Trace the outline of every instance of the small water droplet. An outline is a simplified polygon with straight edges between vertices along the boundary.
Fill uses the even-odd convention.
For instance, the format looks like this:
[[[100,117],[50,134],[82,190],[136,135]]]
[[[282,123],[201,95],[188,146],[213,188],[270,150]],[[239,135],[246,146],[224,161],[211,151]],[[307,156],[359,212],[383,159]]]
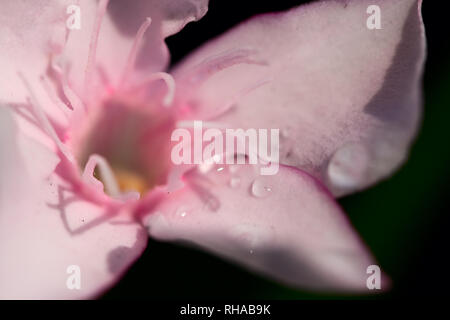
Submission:
[[[84,218],[80,219],[83,221],[81,222],[85,222],[85,219]]]
[[[209,172],[212,168],[214,165],[214,163],[210,161],[206,161],[199,165],[198,164],[198,169],[201,173],[205,174]]]
[[[185,207],[181,207],[177,209],[176,214],[177,216],[182,217],[186,217],[187,215],[187,211]]]
[[[167,219],[165,218],[165,214],[159,211],[154,211],[156,212],[151,213],[145,220],[144,224],[147,228],[150,234],[153,234],[153,232],[159,232],[162,230],[166,230],[168,229],[170,224],[169,223]]]
[[[289,130],[285,128],[286,129],[281,129],[280,134],[282,138],[288,138],[289,136]]]
[[[239,245],[246,253],[253,254],[257,251],[259,247],[264,246],[265,243],[269,243],[273,237],[273,233],[271,229],[262,225],[258,225],[245,223],[234,226],[230,231],[231,238],[236,241]]]
[[[258,178],[252,183],[251,190],[252,195],[258,198],[264,198],[268,197],[271,193],[272,191],[272,187],[268,186],[262,178]]]
[[[219,207],[220,209],[220,204],[219,200],[215,197],[214,196],[210,196],[206,199],[205,203],[208,209],[214,212],[218,211]]]
[[[230,179],[229,184],[231,188],[235,188],[239,187],[241,182],[240,178],[236,177],[234,177]]]
[[[217,167],[217,172],[220,172],[224,170],[224,167],[219,167],[218,169]]]

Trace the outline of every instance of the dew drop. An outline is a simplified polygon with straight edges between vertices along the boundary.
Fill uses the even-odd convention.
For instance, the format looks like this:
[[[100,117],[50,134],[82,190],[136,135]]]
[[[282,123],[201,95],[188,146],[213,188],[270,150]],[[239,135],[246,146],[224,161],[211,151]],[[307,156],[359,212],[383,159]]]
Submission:
[[[206,161],[199,165],[198,164],[198,169],[202,174],[206,174],[207,173],[211,170],[215,163]]]
[[[231,188],[238,188],[240,186],[241,182],[240,178],[236,177],[234,177],[230,179],[229,184]]]
[[[218,169],[217,167],[217,172],[220,172],[224,170],[224,167],[219,167]]]
[[[239,165],[230,165],[229,168],[230,173],[237,173],[239,170]]]
[[[158,232],[162,230],[167,230],[169,227],[169,222],[165,217],[164,213],[157,211],[148,216],[145,220],[144,224],[147,228],[150,234],[153,234],[153,231]]]
[[[287,129],[281,129],[280,134],[282,138],[288,138],[289,136],[289,130]]]
[[[242,249],[247,253],[252,255],[262,246],[266,243],[270,243],[273,238],[273,233],[271,229],[262,225],[258,225],[246,223],[234,226],[230,231],[230,235],[233,240],[237,242]]]
[[[357,143],[350,143],[337,150],[330,161],[328,168],[328,177],[335,188],[348,189],[353,189],[364,183],[366,177],[369,164],[369,155],[364,145]]]
[[[176,215],[180,217],[184,217],[183,218],[187,216],[187,211],[185,207],[181,207],[176,210]]]
[[[218,199],[217,198],[213,196],[209,196],[206,200],[205,202],[206,206],[209,210],[214,212],[218,211],[220,207],[220,203]]]
[[[268,186],[263,180],[262,178],[258,178],[252,183],[251,190],[252,195],[258,198],[264,198],[268,197],[271,193],[272,191],[272,187]]]

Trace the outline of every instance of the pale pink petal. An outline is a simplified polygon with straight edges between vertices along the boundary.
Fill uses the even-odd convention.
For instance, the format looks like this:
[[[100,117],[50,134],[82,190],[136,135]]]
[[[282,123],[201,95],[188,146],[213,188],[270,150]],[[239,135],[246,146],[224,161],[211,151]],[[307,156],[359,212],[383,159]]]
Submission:
[[[259,176],[259,170],[254,166],[244,166],[225,168],[218,166],[205,175],[198,172],[192,172],[187,176],[185,188],[170,194],[166,199],[156,206],[145,222],[152,237],[163,240],[176,240],[197,245],[263,274],[290,285],[308,289],[321,290],[366,291],[367,267],[375,263],[344,215],[325,188],[313,178],[300,170],[283,166],[275,176]],[[384,281],[383,288],[388,284]]]
[[[425,37],[420,11],[422,1],[351,0],[347,1],[319,1],[281,13],[262,15],[240,25],[217,39],[210,42],[186,59],[175,71],[179,92],[177,99],[183,110],[190,106],[190,118],[210,118],[233,127],[250,128],[279,128],[281,132],[280,162],[302,168],[321,180],[336,195],[343,195],[366,187],[387,176],[404,161],[413,138],[416,134],[421,112],[421,90],[420,83],[425,51]],[[375,4],[381,9],[381,29],[370,29],[365,25],[370,16],[366,9]]]
[[[134,76],[143,76],[151,72],[162,71],[167,68],[170,57],[164,38],[178,31],[187,23],[201,18],[207,11],[207,0],[150,1],[138,0],[132,1],[110,0],[107,7],[106,13],[102,20],[96,50],[96,68],[101,68],[98,74],[113,87],[120,86],[123,79],[124,71],[127,67],[129,55],[139,29],[150,17],[151,22],[144,34],[139,46],[134,68]],[[81,30],[71,30],[62,59],[70,65],[70,82],[81,96],[85,85],[85,76],[92,36],[98,18],[97,9],[99,5],[96,1],[86,0],[81,0],[79,4],[81,11],[83,22]]]
[[[82,198],[70,190],[71,186],[59,179],[54,170],[60,159],[39,144],[30,140],[17,131],[8,109],[1,106],[0,111],[0,177],[0,299],[55,299],[88,298],[97,296],[116,282],[127,268],[142,252],[146,244],[146,236],[141,227],[133,221],[127,212],[121,211],[117,212],[106,206],[98,206]],[[67,283],[75,271],[70,266],[79,266],[81,273],[81,289],[69,289]]]
[[[133,20],[143,19],[148,16],[153,16],[162,22],[162,33],[165,38],[180,31],[187,23],[201,19],[207,13],[209,0],[166,0],[162,1],[158,0],[134,0],[132,4],[124,2],[120,0],[112,0],[110,10],[111,15],[118,21],[116,21],[122,28],[131,28],[129,26],[137,23]]]
[[[1,72],[0,81],[0,96],[2,101],[17,102],[23,102],[26,93],[17,73],[20,72],[31,79],[38,84],[40,75],[44,74],[47,67],[50,53],[60,50],[64,41],[65,31],[65,10],[64,1],[49,1],[39,0],[33,1],[11,0],[5,0],[1,2],[0,19],[0,68]]]

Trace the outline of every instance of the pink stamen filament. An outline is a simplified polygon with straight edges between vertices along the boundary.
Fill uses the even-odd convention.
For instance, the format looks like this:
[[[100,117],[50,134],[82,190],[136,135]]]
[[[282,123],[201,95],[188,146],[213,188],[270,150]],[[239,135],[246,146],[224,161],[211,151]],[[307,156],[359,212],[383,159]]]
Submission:
[[[85,92],[89,98],[90,89],[92,85],[92,79],[95,67],[96,61],[96,52],[98,44],[98,40],[101,26],[103,18],[106,12],[107,7],[109,0],[100,0],[97,10],[96,19],[94,23],[94,28],[91,37],[89,48],[88,58],[85,73],[85,79],[84,83],[85,87]]]
[[[134,42],[130,51],[124,71],[121,78],[119,86],[123,86],[124,83],[129,76],[133,68],[134,68],[137,57],[138,51],[143,39],[143,37],[146,31],[151,24],[152,21],[150,17],[147,17],[145,21],[140,27],[135,37]]]
[[[33,109],[34,114],[40,124],[54,142],[63,155],[67,158],[70,162],[75,163],[75,159],[65,144],[62,143],[50,122],[49,121],[42,107],[38,101],[34,92],[31,86],[23,74],[19,72],[18,74],[20,78],[23,82],[26,88],[30,95],[30,103]]]
[[[159,80],[163,80],[165,83],[167,87],[167,92],[163,100],[163,104],[166,108],[167,107],[171,105],[174,99],[176,86],[174,78],[169,74],[164,72],[157,72],[152,74],[144,80],[142,82],[140,86],[146,85],[147,83]]]
[[[104,191],[112,197],[121,200],[125,201],[132,200],[138,200],[140,197],[140,193],[136,191],[131,191],[124,193],[121,192],[113,171],[108,162],[105,158],[97,154],[92,154],[89,158],[86,164],[82,175],[82,179],[87,183],[94,186],[98,191],[102,192],[104,187]],[[100,181],[94,177],[94,170],[98,167],[101,180]]]
[[[69,71],[67,64],[64,71],[61,67],[56,64],[57,63],[52,62],[51,65],[52,70],[58,75],[59,80],[61,84],[61,87],[66,98],[69,102],[75,113],[84,113],[86,109],[82,101],[74,91],[73,91],[68,82],[67,75]]]
[[[69,118],[71,111],[71,109],[57,97],[56,93],[55,92],[52,88],[50,83],[48,79],[43,76],[42,75],[40,79],[44,88],[44,89],[54,104],[58,106],[67,118]]]
[[[101,188],[105,187],[105,191],[112,196],[115,197],[119,196],[120,190],[118,184],[116,180],[113,172],[106,159],[100,155],[94,154],[89,157],[82,175],[83,180],[86,182]],[[98,167],[101,179],[104,185],[98,180],[94,176],[94,171],[96,167]]]

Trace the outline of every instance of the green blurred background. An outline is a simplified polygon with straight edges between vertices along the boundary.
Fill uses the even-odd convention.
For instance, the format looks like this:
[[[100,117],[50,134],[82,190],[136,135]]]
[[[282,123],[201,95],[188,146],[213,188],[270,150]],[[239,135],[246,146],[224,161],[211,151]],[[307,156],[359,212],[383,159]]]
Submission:
[[[428,37],[428,57],[424,79],[425,97],[424,119],[420,133],[412,150],[409,161],[391,178],[366,191],[344,198],[340,202],[357,230],[376,256],[380,265],[393,279],[393,290],[387,293],[363,298],[398,298],[415,296],[426,297],[445,295],[450,283],[446,263],[448,238],[446,227],[450,226],[447,186],[449,175],[450,152],[447,131],[450,126],[445,124],[450,115],[450,89],[449,30],[444,10],[434,1],[424,0],[423,13]],[[358,296],[346,296],[315,294],[288,288],[256,275],[207,253],[190,248],[151,240],[144,254],[117,285],[104,295],[104,299],[158,298],[201,299],[225,298],[280,299],[345,298],[354,298]],[[188,25],[182,32],[168,39],[168,44],[172,54],[172,62],[175,63],[197,46],[255,14],[283,10],[311,1],[260,1],[245,5],[244,1],[226,0],[211,0],[209,12],[202,21]]]

